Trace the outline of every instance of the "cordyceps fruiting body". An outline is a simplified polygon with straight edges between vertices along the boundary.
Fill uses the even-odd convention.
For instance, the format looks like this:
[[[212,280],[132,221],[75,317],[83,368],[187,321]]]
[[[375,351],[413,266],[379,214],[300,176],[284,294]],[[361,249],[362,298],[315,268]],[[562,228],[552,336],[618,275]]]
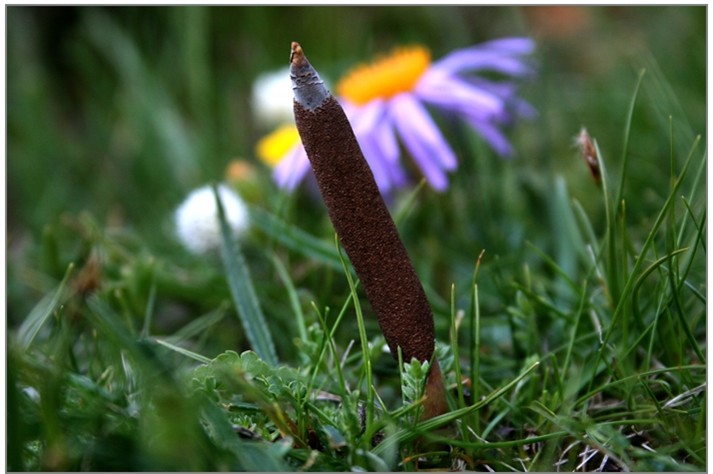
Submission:
[[[338,102],[326,89],[316,70],[308,62],[299,44],[293,42],[290,59],[290,71],[294,93],[294,113],[298,130],[331,221],[371,304],[392,354],[396,356],[400,346],[404,361],[408,362],[414,357],[420,361],[433,361],[425,389],[424,416],[429,418],[445,412],[447,408],[442,374],[434,354],[435,344],[435,330],[432,312],[421,284],[346,116]]]

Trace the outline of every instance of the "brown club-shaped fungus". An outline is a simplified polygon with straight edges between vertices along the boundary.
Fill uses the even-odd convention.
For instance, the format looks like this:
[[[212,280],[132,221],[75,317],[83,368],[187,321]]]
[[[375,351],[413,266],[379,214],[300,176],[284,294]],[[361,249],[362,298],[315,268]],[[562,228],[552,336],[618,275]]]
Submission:
[[[435,332],[432,312],[423,289],[368,165],[358,144],[350,124],[341,106],[325,87],[317,72],[307,60],[299,44],[293,41],[290,58],[290,71],[294,94],[294,113],[297,127],[329,215],[341,243],[346,252],[370,302],[392,354],[396,357],[400,346],[404,361],[410,361],[414,357],[420,361],[432,361],[425,388],[424,417],[428,418],[444,413],[447,409],[443,379],[434,351],[435,347]]]

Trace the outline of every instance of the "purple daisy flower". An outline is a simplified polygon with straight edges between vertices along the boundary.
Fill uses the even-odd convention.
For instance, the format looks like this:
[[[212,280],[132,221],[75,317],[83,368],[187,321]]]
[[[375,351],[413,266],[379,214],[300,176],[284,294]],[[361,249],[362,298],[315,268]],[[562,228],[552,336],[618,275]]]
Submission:
[[[526,57],[534,51],[534,42],[527,38],[505,38],[458,50],[435,62],[431,62],[429,50],[419,46],[399,49],[371,64],[357,67],[336,85],[337,96],[352,124],[356,136],[382,193],[404,186],[409,180],[401,161],[401,143],[432,188],[441,192],[448,187],[447,173],[457,169],[458,159],[431,116],[431,110],[462,119],[486,141],[500,156],[513,156],[514,150],[501,129],[511,124],[519,117],[531,117],[536,113],[529,104],[517,96],[517,86],[510,80],[530,76],[534,72]],[[291,190],[302,180],[309,169],[308,158],[298,142],[275,167],[274,176],[279,186]],[[487,78],[478,73],[488,73]]]

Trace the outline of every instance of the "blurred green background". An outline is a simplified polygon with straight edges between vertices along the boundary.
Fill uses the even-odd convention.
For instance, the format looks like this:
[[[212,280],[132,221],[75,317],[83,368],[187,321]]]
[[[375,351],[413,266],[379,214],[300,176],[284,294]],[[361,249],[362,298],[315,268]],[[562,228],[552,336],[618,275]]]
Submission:
[[[661,203],[660,188],[668,185],[668,115],[673,117],[676,148],[685,156],[695,135],[706,130],[706,7],[482,7],[478,6],[330,7],[11,7],[7,9],[7,200],[8,312],[10,325],[18,324],[41,296],[59,281],[69,261],[83,262],[100,235],[123,241],[135,264],[109,267],[104,280],[115,283],[139,268],[163,257],[187,272],[183,282],[158,287],[165,304],[186,318],[215,308],[226,295],[224,286],[211,298],[211,282],[220,281],[219,266],[186,255],[174,241],[171,212],[192,188],[223,178],[227,164],[237,157],[253,163],[258,177],[246,196],[254,207],[283,215],[286,220],[330,242],[330,229],[319,202],[302,188],[284,212],[284,198],[270,180],[269,170],[255,158],[254,143],[268,131],[254,120],[249,94],[256,76],[287,65],[290,41],[299,40],[313,63],[328,77],[337,78],[349,68],[397,45],[416,43],[427,45],[436,59],[453,50],[498,37],[528,35],[537,40],[537,77],[523,85],[522,94],[540,113],[536,119],[519,123],[508,133],[518,152],[514,160],[501,160],[483,146],[474,160],[464,158],[448,192],[439,194],[427,189],[419,193],[416,211],[403,224],[404,238],[428,287],[445,299],[452,281],[467,282],[477,255],[485,248],[488,255],[524,262],[525,241],[557,254],[559,211],[546,202],[558,175],[563,177],[569,192],[584,205],[595,222],[602,217],[601,200],[572,142],[583,125],[600,144],[610,171],[616,177],[622,152],[626,111],[641,67],[647,70],[629,144],[633,164],[627,190],[629,219],[645,222]],[[244,249],[259,278],[275,278],[263,252],[261,238],[252,238]],[[332,288],[308,268],[294,271],[297,285],[315,289],[318,301],[328,301]],[[212,264],[218,273],[196,279],[195,275]],[[145,295],[136,302],[137,311],[144,307]],[[458,136],[449,135],[458,151]]]

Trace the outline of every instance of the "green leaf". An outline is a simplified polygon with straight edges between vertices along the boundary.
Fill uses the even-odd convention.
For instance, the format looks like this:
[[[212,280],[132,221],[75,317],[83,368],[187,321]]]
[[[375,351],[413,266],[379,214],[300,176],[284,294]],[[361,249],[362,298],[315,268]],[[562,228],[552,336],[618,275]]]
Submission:
[[[259,356],[271,365],[277,365],[278,361],[272,337],[259,303],[246,262],[226,220],[224,209],[216,187],[214,184],[213,189],[218,209],[221,234],[221,253],[225,267],[229,288],[240,320],[252,347]]]

